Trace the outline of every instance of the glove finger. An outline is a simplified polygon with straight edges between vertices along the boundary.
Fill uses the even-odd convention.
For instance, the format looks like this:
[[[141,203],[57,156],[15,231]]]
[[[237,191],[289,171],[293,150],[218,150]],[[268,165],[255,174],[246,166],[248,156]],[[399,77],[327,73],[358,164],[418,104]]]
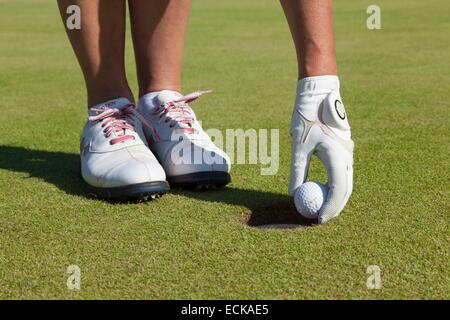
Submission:
[[[353,165],[352,154],[336,143],[325,142],[320,144],[319,144],[316,150],[317,155],[326,168],[328,176],[328,188],[329,186],[328,196],[319,214],[319,223],[324,223],[338,216],[345,206],[352,192],[353,176]]]

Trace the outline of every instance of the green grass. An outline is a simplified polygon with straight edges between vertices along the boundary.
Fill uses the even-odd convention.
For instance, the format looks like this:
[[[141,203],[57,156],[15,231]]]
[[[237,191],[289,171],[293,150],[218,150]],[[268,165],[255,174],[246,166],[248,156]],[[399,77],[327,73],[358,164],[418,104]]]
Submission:
[[[183,75],[184,91],[212,88],[216,92],[202,99],[194,108],[206,128],[280,128],[280,170],[276,176],[260,176],[260,165],[237,165],[232,168],[233,182],[223,190],[197,193],[176,191],[154,202],[139,204],[114,204],[87,198],[79,172],[78,144],[80,131],[86,117],[84,84],[53,1],[0,0],[0,294],[1,298],[361,298],[449,298],[449,169],[450,45],[448,40],[450,3],[445,0],[377,1],[382,8],[383,30],[370,31],[365,28],[367,1],[340,0],[335,3],[336,38],[342,88],[356,143],[354,193],[340,218],[322,226],[284,230],[252,228],[245,222],[257,220],[262,208],[272,206],[271,219],[276,219],[276,211],[292,210],[292,201],[286,194],[289,175],[290,148],[288,130],[296,83],[295,57],[286,22],[277,1],[264,0],[194,1]],[[67,266],[77,264],[82,272],[81,291],[75,292],[66,289]],[[381,267],[383,290],[366,289],[367,267],[375,264]],[[127,65],[130,84],[137,89],[132,50],[128,39]],[[323,170],[315,160],[311,174],[313,178],[325,178]]]

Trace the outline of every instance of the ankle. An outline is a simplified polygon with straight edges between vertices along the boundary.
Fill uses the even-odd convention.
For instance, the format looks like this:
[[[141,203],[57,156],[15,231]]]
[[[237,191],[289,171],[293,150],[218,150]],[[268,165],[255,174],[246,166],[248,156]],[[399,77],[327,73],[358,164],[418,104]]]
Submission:
[[[88,106],[91,107],[107,101],[113,100],[119,98],[127,98],[130,102],[134,103],[134,98],[132,93],[130,89],[120,88],[115,89],[92,91],[88,91]]]
[[[180,84],[172,84],[163,83],[159,84],[153,84],[146,86],[140,87],[139,92],[139,96],[140,98],[148,94],[162,92],[160,91],[167,90],[177,92],[181,92],[181,88]]]

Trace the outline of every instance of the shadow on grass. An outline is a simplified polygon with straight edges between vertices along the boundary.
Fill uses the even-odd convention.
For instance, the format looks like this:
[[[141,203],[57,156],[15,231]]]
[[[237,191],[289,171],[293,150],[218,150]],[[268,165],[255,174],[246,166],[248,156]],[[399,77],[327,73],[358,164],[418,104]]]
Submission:
[[[317,221],[304,218],[297,212],[293,203],[293,199],[287,195],[264,191],[252,190],[226,187],[221,189],[215,189],[207,191],[187,191],[178,189],[172,190],[173,193],[204,201],[214,202],[242,206],[249,209],[247,218],[244,222],[250,227],[269,228],[287,229],[311,226],[315,225]]]
[[[249,226],[254,227],[281,228],[288,228],[309,226],[313,225],[314,221],[303,218],[296,211],[291,197],[286,195],[263,191],[225,187],[221,189],[205,191],[187,191],[176,189],[173,193],[204,201],[214,202],[242,206],[249,209],[248,219],[244,222]],[[0,146],[0,169],[18,172],[23,172],[52,184],[69,194],[87,197],[91,198],[86,190],[86,186],[80,175],[79,154],[29,149],[11,146]]]
[[[30,178],[38,178],[54,185],[69,194],[83,196],[87,196],[84,183],[80,174],[80,164],[79,155],[71,153],[57,152],[29,149],[21,147],[7,146],[0,146],[0,169],[3,169],[16,172],[23,172],[29,174]]]

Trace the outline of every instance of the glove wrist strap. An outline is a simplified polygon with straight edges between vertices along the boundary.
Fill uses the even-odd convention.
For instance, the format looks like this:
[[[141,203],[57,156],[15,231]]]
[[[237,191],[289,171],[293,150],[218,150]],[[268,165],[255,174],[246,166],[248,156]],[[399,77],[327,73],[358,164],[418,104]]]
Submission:
[[[307,77],[298,81],[297,92],[300,95],[311,94],[315,95],[318,94],[326,94],[336,89],[339,89],[340,85],[338,76],[334,75],[325,75],[321,76]]]

